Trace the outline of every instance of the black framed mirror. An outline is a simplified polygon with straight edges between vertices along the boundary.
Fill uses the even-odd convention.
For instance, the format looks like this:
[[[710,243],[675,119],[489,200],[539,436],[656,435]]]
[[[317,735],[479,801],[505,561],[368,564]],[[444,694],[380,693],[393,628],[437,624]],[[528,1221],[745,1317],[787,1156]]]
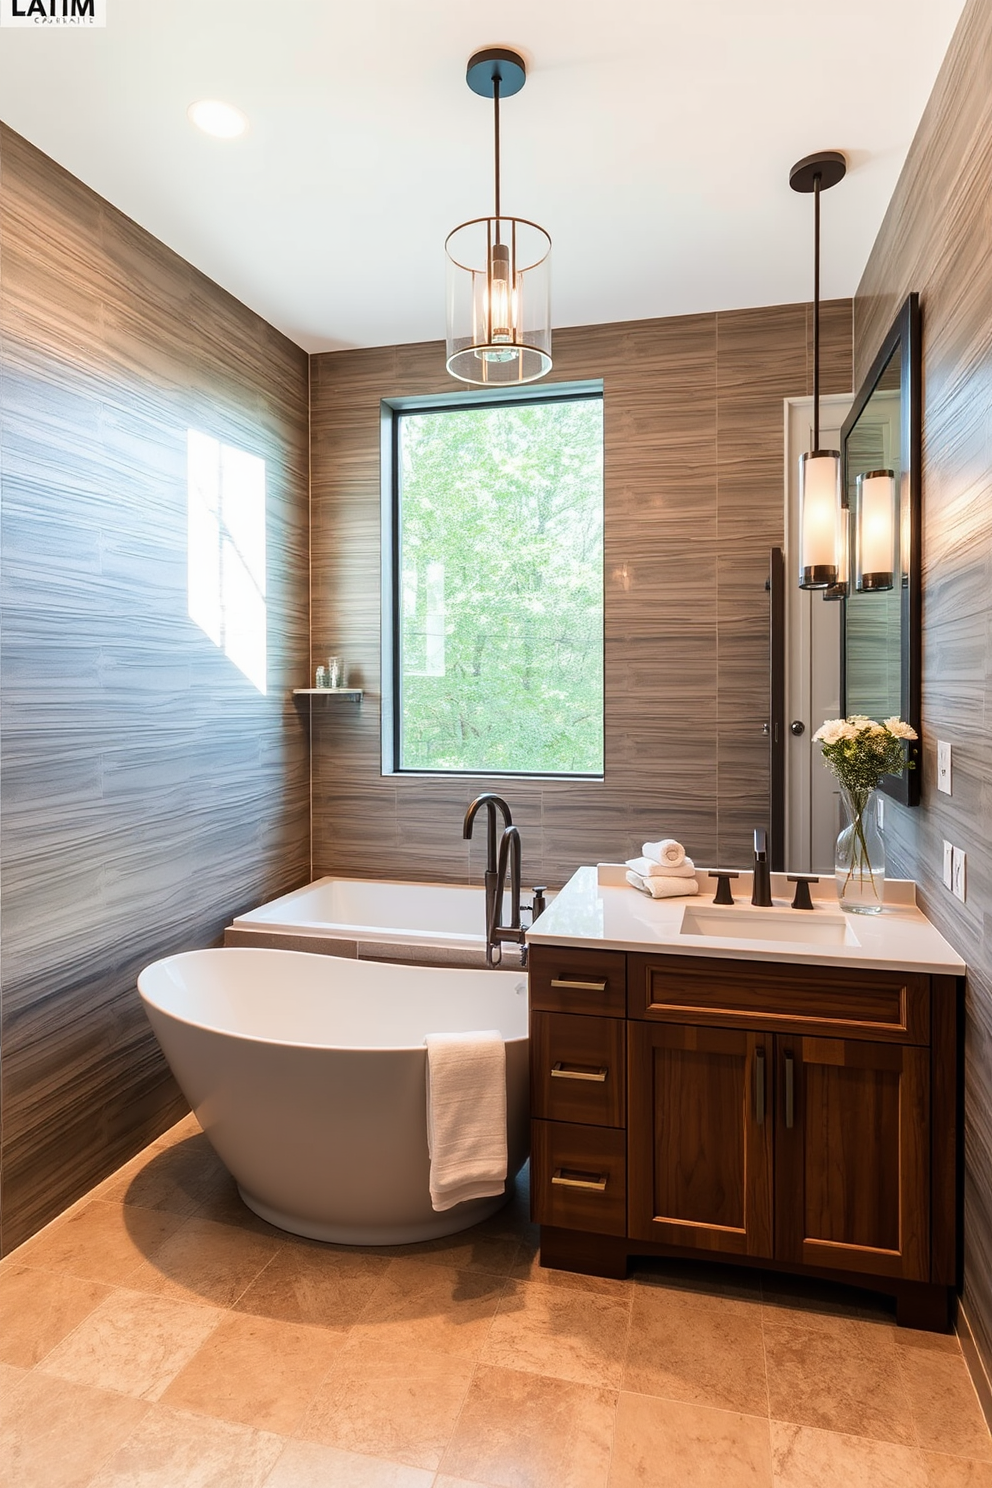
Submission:
[[[844,495],[853,517],[852,532],[861,530],[868,513],[867,490],[890,478],[894,492],[894,530],[890,537],[891,572],[857,574],[863,588],[856,587],[853,539],[849,594],[844,598],[841,631],[841,715],[863,714],[881,720],[896,714],[920,733],[921,663],[921,361],[919,296],[913,293],[905,301],[856,396],[841,433]],[[884,776],[880,789],[907,806],[919,804],[921,748],[919,739],[905,747],[915,767],[897,776]]]

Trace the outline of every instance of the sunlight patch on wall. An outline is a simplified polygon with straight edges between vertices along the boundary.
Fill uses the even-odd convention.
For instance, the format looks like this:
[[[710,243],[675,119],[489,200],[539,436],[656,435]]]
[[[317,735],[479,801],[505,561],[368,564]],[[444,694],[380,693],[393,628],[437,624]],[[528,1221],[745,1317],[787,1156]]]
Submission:
[[[188,615],[261,693],[266,693],[265,500],[265,461],[190,428],[187,432],[188,460]]]

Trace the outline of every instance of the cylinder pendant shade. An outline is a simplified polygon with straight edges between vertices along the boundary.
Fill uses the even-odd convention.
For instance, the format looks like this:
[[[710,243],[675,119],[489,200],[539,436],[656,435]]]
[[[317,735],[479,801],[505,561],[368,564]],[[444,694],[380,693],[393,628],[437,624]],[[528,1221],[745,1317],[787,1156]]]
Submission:
[[[853,535],[853,525],[854,511],[842,505],[840,517],[837,576],[836,581],[822,592],[822,598],[826,601],[836,601],[847,598],[850,594],[854,544]]]
[[[893,470],[877,470],[857,476],[856,543],[856,589],[860,592],[878,592],[892,589],[894,582],[896,533],[895,499],[896,485]]]
[[[550,277],[551,238],[542,228],[523,219],[490,217],[467,222],[452,231],[446,240],[447,296],[447,370],[458,379],[473,384],[501,386],[529,383],[551,370]]]
[[[838,555],[840,550],[842,514],[840,487],[840,456],[838,451],[818,450],[803,454],[800,458],[799,515],[800,546],[799,585],[805,589],[826,589],[838,582]]]

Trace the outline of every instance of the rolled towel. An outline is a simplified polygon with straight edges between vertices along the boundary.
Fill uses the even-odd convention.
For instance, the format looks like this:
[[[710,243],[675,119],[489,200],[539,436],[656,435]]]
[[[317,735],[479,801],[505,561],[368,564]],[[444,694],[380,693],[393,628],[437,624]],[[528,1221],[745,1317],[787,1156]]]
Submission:
[[[672,867],[647,857],[640,857],[627,860],[626,865],[629,869],[643,877],[674,877],[689,878],[695,876],[695,868],[692,859],[686,857],[681,865]]]
[[[634,887],[656,899],[694,895],[698,892],[698,884],[696,878],[682,878],[671,876],[646,878],[628,869],[626,875],[627,881]]]
[[[430,1161],[430,1193],[434,1210],[445,1211],[466,1200],[503,1194],[507,1173],[507,1141],[505,1047],[501,1033],[496,1030],[427,1035],[427,1132]]]
[[[642,849],[643,856],[659,862],[669,867],[678,867],[684,862],[686,855],[684,847],[674,839],[663,839],[656,842],[647,842],[643,844]]]

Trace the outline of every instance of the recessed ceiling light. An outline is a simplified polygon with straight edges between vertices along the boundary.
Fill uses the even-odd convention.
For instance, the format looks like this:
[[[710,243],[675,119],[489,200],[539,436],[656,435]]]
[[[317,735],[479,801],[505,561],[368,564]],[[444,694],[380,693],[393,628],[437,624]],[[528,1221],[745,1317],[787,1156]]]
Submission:
[[[225,139],[236,138],[248,129],[248,121],[245,115],[235,107],[216,100],[202,100],[192,104],[187,111],[189,119],[204,132],[216,137]]]

